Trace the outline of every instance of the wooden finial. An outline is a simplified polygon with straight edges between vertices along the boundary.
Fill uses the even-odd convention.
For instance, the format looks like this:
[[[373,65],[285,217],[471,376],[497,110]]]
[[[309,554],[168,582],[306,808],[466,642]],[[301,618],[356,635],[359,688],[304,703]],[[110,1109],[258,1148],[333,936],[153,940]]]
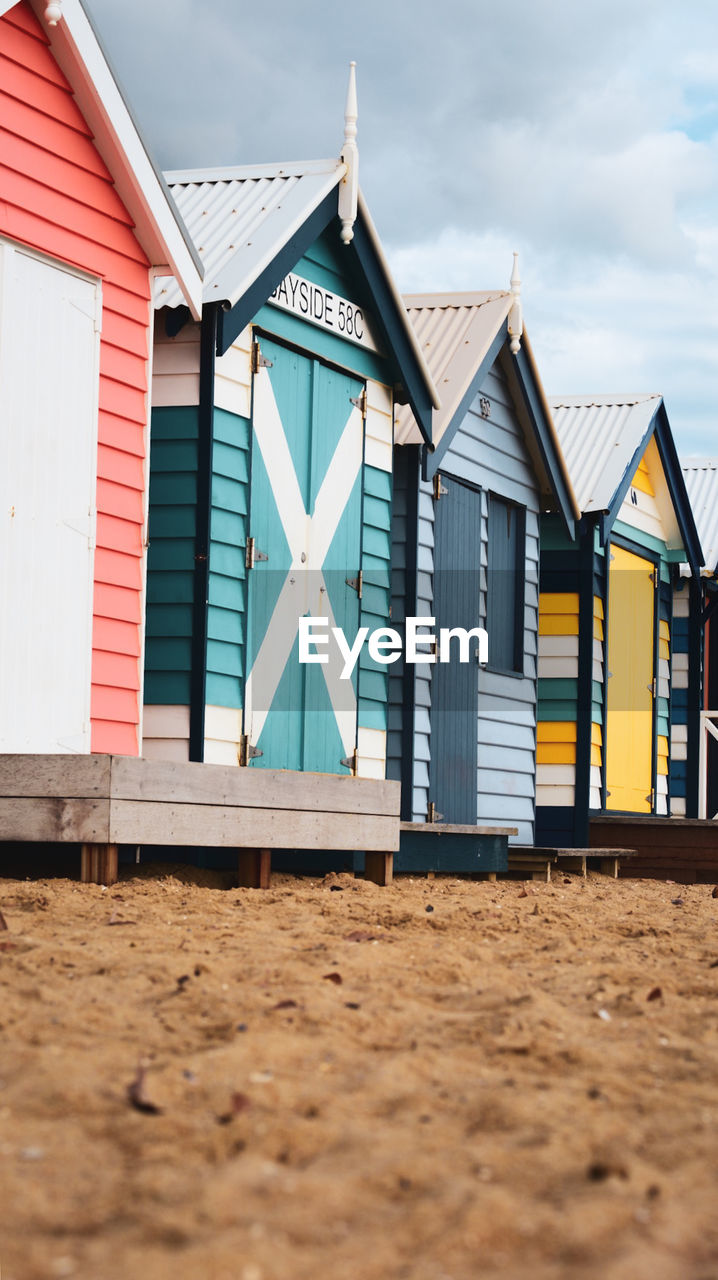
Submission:
[[[341,239],[347,245],[353,237],[353,226],[357,215],[358,193],[358,172],[359,160],[357,144],[357,118],[358,114],[356,84],[356,64],[353,60],[350,64],[350,71],[345,110],[344,143],[341,158],[346,167],[346,171],[340,185],[339,194],[339,216],[342,222]]]
[[[52,0],[45,9],[44,18],[49,26],[55,27],[62,18],[62,11],[61,0]]]
[[[518,352],[523,331],[523,326],[521,296],[521,281],[518,266],[518,252],[513,251],[513,267],[510,282],[512,298],[512,302],[508,318],[508,331],[511,338],[510,349],[515,356]]]

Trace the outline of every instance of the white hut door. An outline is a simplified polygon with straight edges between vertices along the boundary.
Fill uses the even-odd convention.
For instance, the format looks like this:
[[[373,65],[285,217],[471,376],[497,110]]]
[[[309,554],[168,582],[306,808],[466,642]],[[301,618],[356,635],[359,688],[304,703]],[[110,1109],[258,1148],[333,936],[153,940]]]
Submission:
[[[0,243],[0,752],[81,752],[90,750],[90,709],[94,540],[96,499],[100,286],[6,243]]]

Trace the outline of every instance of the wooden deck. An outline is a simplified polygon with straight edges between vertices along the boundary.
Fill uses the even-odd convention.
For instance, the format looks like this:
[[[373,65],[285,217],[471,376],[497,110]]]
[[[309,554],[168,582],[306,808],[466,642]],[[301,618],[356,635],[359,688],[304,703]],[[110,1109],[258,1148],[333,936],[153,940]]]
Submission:
[[[80,845],[80,873],[82,881],[109,884],[117,879],[118,845],[237,848],[240,884],[268,887],[272,850],[363,850],[366,854],[366,876],[381,885],[391,882],[394,852],[399,848],[400,783],[330,775],[187,763],[166,762],[108,755],[0,755],[0,841]]]
[[[621,869],[621,876],[672,880],[678,883],[718,883],[718,821],[702,819],[669,818],[665,817],[611,814],[598,816],[590,820],[589,845],[612,843],[629,845],[637,851],[629,866]]]
[[[552,870],[573,873],[585,878],[589,869],[597,871],[612,878],[619,877],[621,860],[634,857],[635,852],[633,848],[597,847],[591,849],[559,848],[514,845],[509,847],[508,866],[509,874],[550,883]]]
[[[517,828],[506,826],[401,822],[400,852],[396,860],[396,872],[415,873],[472,874],[495,879],[497,873],[507,869],[508,836],[517,834]]]

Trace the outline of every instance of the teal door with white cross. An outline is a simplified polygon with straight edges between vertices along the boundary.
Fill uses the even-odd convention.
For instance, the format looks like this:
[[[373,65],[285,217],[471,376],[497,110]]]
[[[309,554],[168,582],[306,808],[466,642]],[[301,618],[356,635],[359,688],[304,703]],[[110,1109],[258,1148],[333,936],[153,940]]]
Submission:
[[[261,337],[253,376],[251,465],[247,589],[247,657],[244,699],[244,729],[252,766],[344,774],[357,744],[357,666],[350,680],[340,678],[344,664],[330,628],[339,627],[352,645],[359,627],[359,574],[361,553],[364,384],[359,379],[267,337]],[[304,615],[327,620],[314,628],[329,639],[311,650],[328,658],[326,663],[300,663],[299,622]]]

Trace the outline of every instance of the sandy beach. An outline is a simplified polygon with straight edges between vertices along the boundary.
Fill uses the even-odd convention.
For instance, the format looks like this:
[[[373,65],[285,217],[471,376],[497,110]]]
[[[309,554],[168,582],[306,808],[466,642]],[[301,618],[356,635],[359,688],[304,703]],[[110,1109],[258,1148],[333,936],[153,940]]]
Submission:
[[[549,885],[402,878],[387,890],[337,873],[322,880],[277,876],[269,892],[233,889],[229,875],[156,865],[108,889],[64,880],[0,880],[0,1084],[0,1274],[3,1280],[166,1280],[622,1280],[715,1280],[718,1273],[718,904],[711,887],[561,875]]]

